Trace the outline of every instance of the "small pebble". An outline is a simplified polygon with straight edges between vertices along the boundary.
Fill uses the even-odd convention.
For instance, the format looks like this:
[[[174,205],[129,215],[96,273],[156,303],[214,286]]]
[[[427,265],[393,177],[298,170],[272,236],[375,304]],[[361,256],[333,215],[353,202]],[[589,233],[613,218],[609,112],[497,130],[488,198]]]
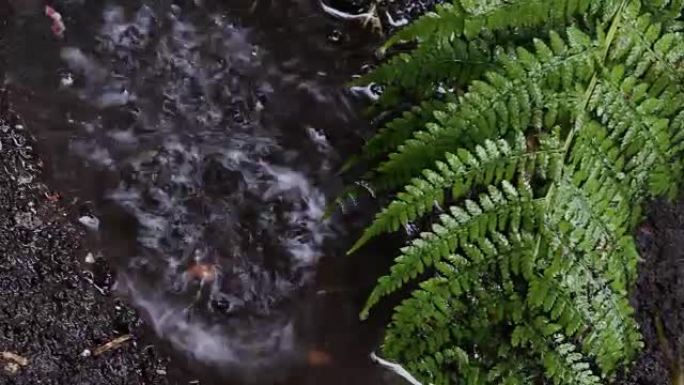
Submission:
[[[166,370],[161,369],[157,369],[155,372],[159,375],[165,376],[167,374]]]
[[[82,352],[81,352],[80,356],[83,357],[89,357],[93,354],[92,353],[89,349],[86,349]]]
[[[79,218],[78,221],[83,225],[89,229],[95,231],[99,229],[100,222],[98,218],[88,215],[86,215]]]
[[[94,255],[90,252],[86,255],[85,260],[85,262],[89,264],[93,264],[95,263],[95,259]]]

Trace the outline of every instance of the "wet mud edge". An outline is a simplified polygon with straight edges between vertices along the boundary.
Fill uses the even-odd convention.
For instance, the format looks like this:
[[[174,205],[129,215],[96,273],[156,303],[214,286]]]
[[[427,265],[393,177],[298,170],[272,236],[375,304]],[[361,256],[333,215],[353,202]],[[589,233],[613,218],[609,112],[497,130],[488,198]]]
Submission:
[[[682,385],[684,377],[681,377],[684,360],[684,197],[680,197],[676,202],[669,202],[662,200],[653,201],[646,206],[646,220],[634,231],[641,258],[636,285],[632,289],[630,299],[643,336],[644,349],[636,360],[617,380],[617,384],[654,385]],[[679,378],[673,378],[679,371]]]
[[[0,251],[0,380],[0,384],[24,385],[32,384],[167,384],[167,359],[160,358],[151,344],[146,340],[144,323],[136,312],[112,294],[113,275],[104,259],[87,257],[89,251],[82,246],[84,231],[76,225],[64,209],[58,193],[51,190],[40,181],[41,161],[33,150],[34,140],[20,119],[11,109],[8,92],[0,89]]]
[[[44,385],[171,384],[167,377],[168,359],[159,355],[151,343],[150,335],[139,315],[110,291],[115,278],[104,258],[91,258],[84,246],[84,232],[68,214],[58,192],[52,191],[41,181],[42,162],[35,151],[35,140],[20,117],[12,110],[10,93],[0,86],[0,385]],[[0,0],[0,53],[4,51],[2,38],[11,14],[8,2]],[[4,78],[5,58],[0,54],[0,79]]]

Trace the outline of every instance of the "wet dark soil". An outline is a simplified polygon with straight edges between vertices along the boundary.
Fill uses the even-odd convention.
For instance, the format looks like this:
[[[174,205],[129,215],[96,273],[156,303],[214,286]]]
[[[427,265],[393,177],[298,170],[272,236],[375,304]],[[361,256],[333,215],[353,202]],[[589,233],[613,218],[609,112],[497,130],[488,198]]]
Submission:
[[[35,150],[35,140],[20,117],[11,108],[9,95],[4,89],[0,91],[0,251],[0,384],[15,385],[54,384],[167,384],[166,373],[167,359],[159,357],[144,336],[141,319],[132,309],[111,294],[112,272],[102,258],[86,264],[87,250],[82,247],[83,232],[69,220],[57,193],[42,183],[42,162]],[[130,334],[130,339],[115,349],[96,355],[97,348],[115,339]],[[9,21],[9,5],[0,0],[0,37]],[[0,56],[0,78],[2,78],[6,58]]]
[[[684,351],[684,198],[675,202],[655,201],[647,207],[647,218],[636,234],[642,257],[637,284],[633,291],[632,300],[645,342],[645,348],[629,372],[622,381],[626,384],[653,385],[668,384],[673,373],[681,370]]]
[[[105,262],[100,259],[91,264],[84,262],[88,251],[80,246],[83,232],[70,222],[56,194],[40,181],[41,162],[33,150],[34,142],[22,122],[8,107],[7,94],[3,92],[0,101],[0,248],[3,252],[0,261],[0,352],[9,352],[27,359],[26,365],[19,365],[10,359],[0,360],[0,384],[16,385],[53,384],[166,384],[166,360],[159,358],[142,333],[142,322],[135,312],[110,294],[111,274]],[[116,349],[94,357],[96,348],[114,339],[129,334],[133,338]]]

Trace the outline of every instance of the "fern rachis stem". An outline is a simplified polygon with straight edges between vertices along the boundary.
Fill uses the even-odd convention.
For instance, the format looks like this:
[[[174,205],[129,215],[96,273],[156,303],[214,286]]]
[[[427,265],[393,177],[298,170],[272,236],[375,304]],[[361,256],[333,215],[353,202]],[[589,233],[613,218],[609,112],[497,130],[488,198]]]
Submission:
[[[570,130],[564,144],[562,157],[564,165],[570,151],[576,131],[578,130],[581,122],[580,118],[584,113],[587,107],[592,94],[598,81],[598,73],[595,71],[586,90],[581,104],[577,110],[582,112],[577,117],[573,126]],[[605,61],[610,47],[615,37],[617,29],[622,18],[622,12],[626,4],[626,0],[623,0],[612,19],[609,31],[606,37],[604,50],[601,57],[601,61]],[[546,201],[544,211],[544,217],[550,207],[552,198],[558,185],[565,175],[567,169],[564,167],[550,186],[548,191],[545,197]],[[537,237],[533,260],[538,258],[541,245],[541,232]]]

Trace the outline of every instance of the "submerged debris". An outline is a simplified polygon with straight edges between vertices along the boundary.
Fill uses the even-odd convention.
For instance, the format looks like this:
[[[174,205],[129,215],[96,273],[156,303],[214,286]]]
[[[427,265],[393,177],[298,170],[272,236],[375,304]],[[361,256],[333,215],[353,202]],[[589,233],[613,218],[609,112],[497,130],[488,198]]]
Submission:
[[[330,354],[325,351],[316,349],[313,349],[308,351],[307,357],[307,361],[310,366],[316,367],[323,366],[327,366],[333,363],[333,360]]]
[[[54,36],[60,39],[64,37],[64,33],[66,29],[61,14],[55,10],[55,9],[48,5],[45,5],[45,15],[49,17],[52,21],[51,30]]]
[[[216,277],[217,273],[217,269],[215,265],[203,263],[193,263],[186,271],[187,276],[189,280],[196,279],[204,283],[209,283],[213,281]]]

